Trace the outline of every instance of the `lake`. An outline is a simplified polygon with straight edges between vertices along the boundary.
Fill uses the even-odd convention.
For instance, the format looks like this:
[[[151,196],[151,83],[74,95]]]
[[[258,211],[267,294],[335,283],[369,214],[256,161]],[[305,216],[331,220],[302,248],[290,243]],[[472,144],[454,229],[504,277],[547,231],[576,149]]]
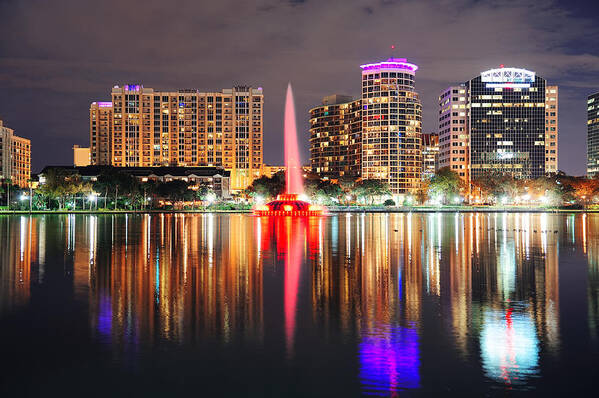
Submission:
[[[392,214],[344,214],[306,218],[261,218],[243,214],[22,215],[0,216],[0,386],[0,396],[269,396],[273,397],[432,396],[497,396],[581,394],[599,384],[599,214],[491,213],[396,213]]]

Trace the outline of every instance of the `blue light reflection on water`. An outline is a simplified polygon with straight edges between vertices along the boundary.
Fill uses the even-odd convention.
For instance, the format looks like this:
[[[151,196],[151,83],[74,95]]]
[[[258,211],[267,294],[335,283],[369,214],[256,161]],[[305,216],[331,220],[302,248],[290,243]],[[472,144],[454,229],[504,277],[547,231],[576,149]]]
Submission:
[[[482,362],[483,368],[487,376],[497,381],[507,384],[525,384],[526,379],[539,373],[539,343],[534,322],[530,315],[525,312],[515,312],[511,307],[506,310],[485,309],[483,315],[483,324],[480,339]]]

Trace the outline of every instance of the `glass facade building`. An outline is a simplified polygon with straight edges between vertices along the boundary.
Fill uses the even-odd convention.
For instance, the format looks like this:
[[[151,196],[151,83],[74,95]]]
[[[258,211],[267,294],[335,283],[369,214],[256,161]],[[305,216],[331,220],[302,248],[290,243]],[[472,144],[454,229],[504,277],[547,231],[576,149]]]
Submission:
[[[468,121],[470,148],[470,167],[471,179],[475,180],[493,174],[509,174],[517,178],[535,178],[545,175],[546,80],[529,71],[517,68],[500,68],[487,71],[466,83],[470,108]]]
[[[356,178],[360,176],[361,152],[361,131],[362,127],[361,108],[361,99],[355,100],[348,96],[332,95],[324,98],[321,105],[310,110],[310,156],[311,170],[322,178],[336,179],[343,176],[349,176]]]
[[[363,179],[376,179],[387,183],[393,194],[415,193],[419,189],[422,175],[421,136],[421,126],[422,108],[419,96],[415,89],[415,73],[419,67],[402,58],[390,58],[386,61],[362,65],[362,156],[361,175]]]
[[[587,175],[590,177],[596,177],[599,173],[599,92],[589,96],[587,102]]]
[[[422,133],[422,165],[423,179],[428,179],[432,178],[435,174],[436,169],[439,161],[439,135],[434,133]]]

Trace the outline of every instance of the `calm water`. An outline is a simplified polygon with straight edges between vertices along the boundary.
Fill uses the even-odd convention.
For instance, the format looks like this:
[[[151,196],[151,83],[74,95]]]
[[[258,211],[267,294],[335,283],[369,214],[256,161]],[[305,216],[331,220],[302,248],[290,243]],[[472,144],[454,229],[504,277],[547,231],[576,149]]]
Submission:
[[[464,396],[547,395],[567,391],[584,392],[599,384],[599,215],[503,214],[401,214],[341,215],[309,219],[261,219],[246,215],[0,216],[0,396],[68,396],[357,396],[364,395],[401,396],[459,395]]]

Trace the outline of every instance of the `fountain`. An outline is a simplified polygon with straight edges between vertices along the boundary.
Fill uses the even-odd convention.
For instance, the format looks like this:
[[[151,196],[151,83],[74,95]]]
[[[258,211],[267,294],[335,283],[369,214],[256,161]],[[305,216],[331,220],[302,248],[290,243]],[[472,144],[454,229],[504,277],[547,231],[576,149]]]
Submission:
[[[262,216],[266,216],[271,215],[276,216],[280,215],[285,216],[310,216],[322,214],[322,209],[298,198],[303,193],[302,172],[297,138],[297,134],[295,112],[292,88],[290,82],[287,87],[285,108],[284,135],[284,151],[286,171],[286,192],[277,196],[277,199],[264,205],[259,206],[254,209],[254,214]]]

